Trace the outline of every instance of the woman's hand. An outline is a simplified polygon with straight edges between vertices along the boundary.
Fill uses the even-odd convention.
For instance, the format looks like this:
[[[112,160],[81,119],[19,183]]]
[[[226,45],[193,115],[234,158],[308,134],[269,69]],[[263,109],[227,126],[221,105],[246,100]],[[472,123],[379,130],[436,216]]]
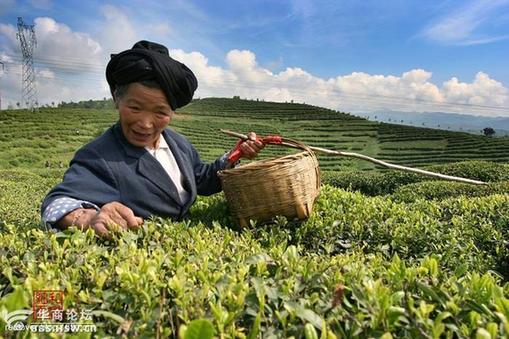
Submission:
[[[254,159],[258,154],[265,146],[265,144],[257,138],[257,136],[255,132],[249,132],[247,136],[248,136],[248,140],[244,141],[237,146],[240,149],[241,153],[241,158]]]
[[[111,238],[111,231],[134,229],[138,229],[143,222],[143,219],[134,215],[133,211],[128,207],[118,202],[112,202],[104,205],[102,207],[99,211],[92,209],[77,209],[65,216],[59,223],[60,226],[68,227],[73,224],[84,230],[90,228],[94,230],[96,234],[102,237]]]

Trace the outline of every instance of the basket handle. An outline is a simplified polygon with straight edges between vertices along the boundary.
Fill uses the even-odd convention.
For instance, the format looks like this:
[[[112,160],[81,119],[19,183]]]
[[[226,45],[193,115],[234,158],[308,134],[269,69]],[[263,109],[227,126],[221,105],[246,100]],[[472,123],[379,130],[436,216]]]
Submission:
[[[311,151],[308,146],[298,141],[292,139],[284,138],[280,136],[276,135],[270,135],[263,137],[257,135],[257,141],[261,142],[265,145],[269,144],[280,145]],[[235,162],[241,158],[242,152],[240,148],[241,143],[249,139],[246,135],[235,132],[229,130],[221,129],[220,131],[228,135],[240,138],[241,140],[238,141],[234,149],[228,157],[228,161]]]

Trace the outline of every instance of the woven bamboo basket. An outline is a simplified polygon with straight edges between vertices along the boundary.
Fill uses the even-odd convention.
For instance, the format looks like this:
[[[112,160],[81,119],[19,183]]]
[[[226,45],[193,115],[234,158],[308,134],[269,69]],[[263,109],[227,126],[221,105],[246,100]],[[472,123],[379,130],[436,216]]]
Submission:
[[[257,161],[231,169],[220,171],[219,175],[223,189],[233,217],[237,219],[240,227],[246,227],[250,219],[262,222],[267,221],[278,215],[284,216],[290,219],[296,218],[305,219],[311,214],[314,203],[319,193],[320,187],[320,173],[317,158],[311,149],[302,143],[291,139],[282,138],[284,142],[302,149],[299,153],[272,159]]]

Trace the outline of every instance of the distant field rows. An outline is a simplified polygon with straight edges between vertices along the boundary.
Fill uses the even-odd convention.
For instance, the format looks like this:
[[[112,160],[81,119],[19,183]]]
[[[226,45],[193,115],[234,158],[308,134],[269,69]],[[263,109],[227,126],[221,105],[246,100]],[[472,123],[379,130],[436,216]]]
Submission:
[[[171,124],[174,129],[187,136],[199,151],[203,160],[211,161],[235,145],[235,139],[220,133],[219,129],[229,129],[243,133],[253,130],[260,135],[277,134],[290,138],[298,139],[311,146],[355,152],[401,164],[420,166],[439,164],[468,159],[488,160],[499,162],[509,162],[509,138],[490,138],[464,133],[373,122],[347,114],[310,105],[212,98],[197,100],[177,112]],[[112,110],[74,109],[43,109],[44,114],[31,113],[23,110],[15,111],[1,111],[0,116],[0,168],[8,168],[20,166],[33,167],[65,166],[78,148],[103,132],[117,120],[117,113]],[[319,160],[324,170],[344,170],[346,166],[358,169],[375,169],[373,164],[363,161],[331,156],[320,155]],[[262,159],[291,153],[293,150],[269,146],[261,155]],[[32,148],[38,149],[37,155],[27,155]]]

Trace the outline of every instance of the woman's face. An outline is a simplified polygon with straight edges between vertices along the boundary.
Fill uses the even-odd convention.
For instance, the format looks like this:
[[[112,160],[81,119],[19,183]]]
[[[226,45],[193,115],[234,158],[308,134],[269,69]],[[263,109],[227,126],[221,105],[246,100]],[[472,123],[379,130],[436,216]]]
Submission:
[[[162,90],[147,87],[139,83],[131,83],[128,87],[126,93],[116,101],[118,108],[120,121],[122,129],[124,135],[131,144],[140,147],[148,147],[153,148],[157,147],[161,133],[171,121],[173,112]]]

